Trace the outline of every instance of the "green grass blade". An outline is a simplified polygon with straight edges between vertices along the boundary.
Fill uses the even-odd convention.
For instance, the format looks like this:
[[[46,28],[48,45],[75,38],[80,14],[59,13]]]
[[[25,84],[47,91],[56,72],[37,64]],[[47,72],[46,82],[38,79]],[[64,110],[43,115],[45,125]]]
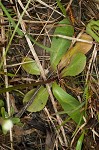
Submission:
[[[12,25],[15,29],[16,27],[16,23],[15,22],[7,10],[4,6],[0,0],[0,5],[5,14],[8,18],[8,20]],[[17,27],[16,32],[19,34],[17,35],[23,36],[23,34],[21,30]]]
[[[4,59],[8,51],[14,36],[16,32],[20,35],[23,36],[24,35],[22,31],[21,30],[20,31],[18,27],[26,10],[27,9],[29,4],[31,0],[29,0],[26,5],[24,10],[21,15],[17,24],[16,25],[13,19],[8,12],[1,2],[0,1],[0,5],[3,10],[7,16],[8,18],[11,22],[14,28],[15,28],[9,42],[6,48],[5,54],[3,56],[1,60],[2,60],[0,64],[0,70],[3,64]]]
[[[62,5],[61,0],[56,0],[58,6],[62,12],[64,16],[65,15],[66,17],[66,10],[64,6]]]
[[[81,150],[82,149],[82,145],[84,137],[85,131],[83,131],[83,132],[79,138],[77,142],[76,149],[77,150]]]
[[[27,34],[30,40],[35,44],[41,48],[47,51],[47,52],[51,52],[51,48],[48,47],[43,45],[35,40],[36,39],[32,39],[34,38],[28,34]]]

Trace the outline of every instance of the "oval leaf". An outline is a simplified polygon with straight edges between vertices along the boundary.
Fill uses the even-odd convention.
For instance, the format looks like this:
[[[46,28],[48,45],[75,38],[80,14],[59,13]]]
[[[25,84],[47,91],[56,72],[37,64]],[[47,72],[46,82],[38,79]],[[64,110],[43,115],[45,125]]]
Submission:
[[[77,41],[74,47],[70,48],[62,58],[58,66],[59,70],[61,70],[65,67],[67,67],[70,62],[70,61],[75,54],[79,53],[83,53],[84,54],[88,53],[90,49],[91,49],[93,44],[89,43],[81,42],[82,41]],[[85,33],[81,35],[80,38],[80,39],[90,41],[92,42],[93,40],[91,36]]]
[[[38,67],[36,63],[32,58],[27,57],[23,58],[23,61],[21,61],[26,63],[22,64],[23,69],[28,73],[34,75],[40,75],[40,72]]]
[[[72,59],[68,67],[63,69],[61,73],[61,75],[62,77],[67,76],[75,76],[79,74],[84,70],[86,63],[86,56],[82,53],[77,53]]]
[[[48,95],[47,89],[42,86],[38,92],[33,102],[27,109],[27,111],[32,112],[36,112],[42,110],[45,106],[47,102],[49,94]],[[28,92],[25,96],[23,100],[23,102],[28,102],[30,100],[34,93],[35,89],[32,89],[32,90]]]
[[[28,102],[31,98],[33,95],[35,91],[35,89],[30,90],[28,93],[26,93],[23,100],[23,104],[25,102]]]
[[[13,124],[18,124],[20,122],[20,118],[14,117],[10,120],[12,120]]]
[[[75,52],[80,52],[84,54],[88,53],[92,47],[93,45],[93,43],[89,43],[85,42],[77,41],[74,47],[73,48]],[[85,33],[83,33],[80,37],[80,39],[89,41],[90,42],[94,41],[93,40],[91,36]]]
[[[71,42],[70,40],[65,39],[58,37],[53,37],[51,45],[51,54],[50,59],[52,68],[55,69],[56,69],[59,62],[62,57],[70,46]],[[74,32],[74,28],[73,27],[70,23],[69,19],[66,18],[59,22],[59,26],[55,29],[54,35],[60,35],[69,36],[73,36]]]
[[[79,108],[80,104],[78,100],[77,100],[73,97],[64,91],[60,86],[55,83],[53,83],[52,90],[55,97],[59,102],[66,113],[77,123],[79,123],[80,119],[81,121],[82,115],[84,113],[80,112],[80,109],[76,109]]]

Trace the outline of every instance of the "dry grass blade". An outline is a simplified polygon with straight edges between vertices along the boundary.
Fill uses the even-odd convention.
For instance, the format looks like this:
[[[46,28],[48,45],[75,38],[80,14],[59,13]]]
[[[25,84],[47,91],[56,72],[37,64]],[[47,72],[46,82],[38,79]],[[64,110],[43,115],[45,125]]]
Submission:
[[[89,64],[87,73],[86,78],[86,84],[88,82],[90,74],[92,74],[93,70],[94,63],[96,59],[97,55],[97,50],[96,45],[95,43],[94,48],[91,59],[90,58],[90,63]],[[96,70],[96,74],[98,81],[99,79],[99,77],[98,79],[99,75],[99,72],[97,71]]]
[[[52,7],[48,5],[44,2],[40,0],[34,0],[45,6],[48,8],[49,8],[55,12],[59,14],[60,14],[60,15],[65,17],[63,14],[56,10]]]
[[[83,39],[70,37],[61,35],[54,35],[52,36],[60,37],[65,39],[77,41],[86,43],[93,44],[93,42],[92,41],[84,40]]]
[[[27,9],[26,11],[21,1],[19,0],[18,1],[19,4],[23,10],[24,12],[25,10],[25,12],[30,19],[31,17],[27,11]]]

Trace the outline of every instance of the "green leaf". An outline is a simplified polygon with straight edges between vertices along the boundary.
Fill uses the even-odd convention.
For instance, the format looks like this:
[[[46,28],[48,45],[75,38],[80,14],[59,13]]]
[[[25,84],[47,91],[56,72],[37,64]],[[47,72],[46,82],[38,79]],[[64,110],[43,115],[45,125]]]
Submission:
[[[20,122],[20,118],[15,117],[11,119],[13,123],[14,124],[18,124]]]
[[[53,93],[55,97],[59,102],[64,110],[64,112],[65,110],[67,114],[78,124],[81,118],[82,118],[83,112],[80,112],[80,108],[79,105],[80,107],[80,102],[70,95],[63,90],[60,86],[55,83],[57,82],[54,82],[52,88]]]
[[[17,75],[10,73],[5,73],[4,71],[0,71],[0,75],[6,75],[10,77],[15,77]]]
[[[85,131],[83,131],[83,132],[79,138],[77,142],[76,149],[77,150],[81,150],[82,149],[82,145],[84,137]]]
[[[2,106],[1,111],[2,118],[5,118],[6,116],[6,112],[4,106],[3,108]]]
[[[7,76],[11,77],[15,77],[16,75],[11,73],[7,73]]]
[[[62,57],[70,46],[71,42],[72,41],[63,38],[57,37],[53,37],[51,45],[51,58],[50,56],[51,65],[53,69],[56,69],[58,64]],[[69,19],[67,18],[59,22],[58,26],[55,30],[54,35],[61,35],[68,36],[72,37],[74,33],[74,29],[72,25],[70,23]]]
[[[4,102],[1,98],[0,101],[0,108],[4,106]]]
[[[47,102],[49,94],[48,95],[47,89],[42,86],[41,87],[36,96],[33,102],[27,109],[29,112],[36,112],[42,110],[45,106]],[[23,100],[23,102],[28,102],[30,100],[34,93],[35,89],[32,89],[32,90],[28,92],[25,96]]]
[[[23,57],[23,62],[24,62],[26,63],[22,64],[23,69],[28,73],[34,75],[40,75],[40,72],[38,67],[36,63],[32,58],[26,57],[24,59]]]
[[[11,106],[10,109],[10,115],[13,116],[15,112],[14,108]]]
[[[26,93],[23,100],[23,104],[25,102],[28,102],[31,98],[33,95],[35,91],[35,89],[30,90],[28,93]]]
[[[67,76],[75,76],[79,74],[84,70],[86,63],[86,56],[82,53],[77,53],[76,56],[75,54],[73,58],[72,58],[68,67],[63,69],[61,73],[61,75],[62,77]]]
[[[81,53],[85,54],[89,52],[92,47],[93,44],[91,43],[81,42],[83,41],[77,41],[74,46],[69,49],[62,58],[58,66],[59,71],[62,70],[62,69],[67,67],[75,54],[80,53]],[[83,40],[87,40],[88,41],[93,42],[93,40],[91,36],[85,33],[83,33],[79,38]]]

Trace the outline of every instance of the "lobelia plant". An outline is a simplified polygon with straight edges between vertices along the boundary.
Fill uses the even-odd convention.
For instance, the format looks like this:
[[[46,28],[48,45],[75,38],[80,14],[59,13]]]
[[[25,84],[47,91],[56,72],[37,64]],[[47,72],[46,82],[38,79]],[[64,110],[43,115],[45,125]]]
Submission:
[[[49,50],[50,54],[50,60],[51,66],[53,71],[56,71],[58,66],[61,79],[62,78],[68,76],[75,76],[79,74],[83,71],[86,64],[86,58],[85,54],[91,49],[92,45],[91,43],[81,42],[76,42],[75,46],[69,49],[70,45],[71,45],[71,41],[67,39],[65,39],[58,37],[57,36],[57,35],[70,36],[72,37],[74,33],[74,31],[73,27],[70,23],[69,19],[67,18],[59,22],[58,26],[55,30],[54,34],[56,37],[53,37],[52,40],[51,46]],[[73,97],[68,93],[63,90],[55,81],[51,86],[52,86],[53,95],[54,95],[61,105],[65,113],[67,113],[71,119],[72,118],[77,124],[82,124],[83,120],[84,110],[82,113],[80,110],[84,103],[80,103],[78,100]],[[33,102],[27,109],[30,112],[34,112],[42,110],[45,106],[47,102],[48,98],[48,93],[44,87],[42,86],[38,93],[34,99]],[[28,64],[23,64],[22,67],[27,73],[39,75],[38,73],[38,66],[37,68],[35,63],[34,63],[35,61],[31,60],[34,62],[30,62],[31,59],[29,58],[28,57],[26,62],[26,58],[22,60]],[[34,89],[33,89],[26,94],[23,100],[24,103],[29,101],[31,98],[34,92]],[[90,36],[85,33],[83,34],[82,34],[80,38],[83,40],[88,40],[92,42],[92,40],[91,36]],[[34,70],[36,67],[37,70]],[[36,66],[34,67],[33,67],[34,65]]]

